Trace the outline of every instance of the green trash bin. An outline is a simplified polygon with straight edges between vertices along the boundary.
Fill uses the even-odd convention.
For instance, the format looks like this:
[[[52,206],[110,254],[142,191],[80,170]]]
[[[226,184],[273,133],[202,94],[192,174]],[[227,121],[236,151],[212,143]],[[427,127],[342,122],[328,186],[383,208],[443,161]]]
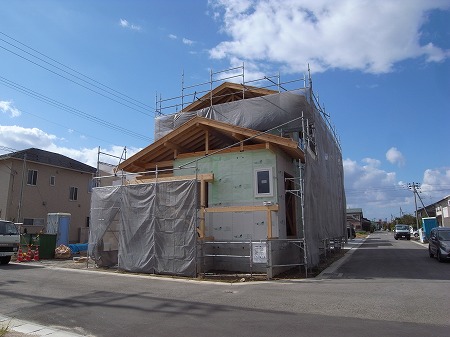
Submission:
[[[20,242],[22,246],[24,245],[26,246],[30,244],[32,244],[32,234],[21,234]]]
[[[32,245],[40,247],[39,248],[39,258],[42,259],[53,259],[55,254],[56,242],[56,234],[33,234],[33,235],[32,239],[31,237]]]

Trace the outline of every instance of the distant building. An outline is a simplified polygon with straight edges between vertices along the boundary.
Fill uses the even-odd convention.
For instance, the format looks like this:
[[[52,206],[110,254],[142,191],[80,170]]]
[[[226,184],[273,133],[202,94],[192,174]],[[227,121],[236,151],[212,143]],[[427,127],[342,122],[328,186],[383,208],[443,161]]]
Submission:
[[[362,227],[363,221],[363,213],[362,208],[348,208],[346,213],[347,225],[353,226],[356,232],[357,231],[362,231],[363,229],[363,225]]]
[[[0,156],[0,218],[23,224],[22,228],[26,228],[29,233],[37,233],[45,227],[48,213],[71,213],[69,236],[69,242],[87,241],[89,221],[92,180],[96,170],[95,168],[65,156],[35,148],[28,149]]]

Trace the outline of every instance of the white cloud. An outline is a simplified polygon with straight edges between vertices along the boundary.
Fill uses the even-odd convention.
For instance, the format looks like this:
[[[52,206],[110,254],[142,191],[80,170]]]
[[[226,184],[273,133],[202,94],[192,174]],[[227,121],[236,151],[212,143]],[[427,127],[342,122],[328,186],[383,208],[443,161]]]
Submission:
[[[171,39],[177,39],[177,36],[173,34],[169,34],[168,37]]]
[[[374,218],[378,219],[380,218],[385,219],[387,215],[391,214],[398,215],[398,211],[401,206],[405,210],[409,208],[413,205],[413,200],[411,192],[401,183],[397,181],[396,172],[388,172],[380,168],[381,161],[371,158],[365,158],[359,163],[349,159],[344,160],[343,164],[344,168],[346,198],[348,208],[362,208],[364,216],[370,219]]]
[[[13,101],[0,101],[0,111],[2,112],[10,115],[10,117],[17,117],[21,115],[21,112],[16,108],[14,106],[12,102]]]
[[[26,128],[18,126],[4,126],[0,125],[0,145],[9,147],[15,149],[22,149],[32,147],[40,148],[44,148],[52,144],[57,138],[56,136],[47,133],[39,129],[35,128]]]
[[[382,169],[380,160],[371,158],[365,158],[360,162],[349,159],[343,161],[345,181],[345,187],[347,203],[347,208],[362,208],[365,217],[371,219],[385,219],[390,220],[390,214],[394,217],[400,216],[400,207],[404,213],[414,214],[415,210],[414,195],[408,188],[408,184],[397,180],[397,174],[394,172],[389,172]],[[416,181],[419,185],[420,196],[425,206],[433,203],[441,199],[450,194],[450,167],[445,167],[434,169],[427,169],[424,173],[422,182]],[[422,207],[421,202],[417,199],[418,207]]]
[[[421,185],[420,190],[428,197],[434,201],[441,199],[446,196],[450,194],[450,167],[434,169],[428,169],[424,172],[423,181]]]
[[[83,148],[79,149],[66,147],[58,145],[58,142],[63,142],[63,139],[36,128],[27,128],[16,126],[0,126],[0,146],[14,150],[21,150],[34,147],[44,150],[61,154],[89,165],[95,167],[97,166],[98,154],[98,147],[90,148]],[[109,154],[116,157],[121,157],[124,149],[122,146],[117,146],[113,145],[107,148],[102,148],[101,152]],[[100,160],[114,165],[118,165],[118,159],[111,159],[111,156],[105,156],[100,158]],[[141,149],[137,148],[127,147],[127,158],[138,152]]]
[[[93,167],[97,167],[98,153],[98,147],[77,149],[73,148],[63,147],[57,146],[56,144],[52,144],[52,145],[43,149],[45,150],[61,154],[73,159],[77,160]],[[120,157],[123,152],[123,147],[113,145],[107,148],[102,148],[101,153],[106,153],[109,155],[100,155],[100,161],[108,163],[112,165],[119,165],[119,160],[113,157]],[[127,153],[131,153],[130,156],[138,151],[138,149],[131,149],[127,148]]]
[[[183,44],[189,45],[193,45],[195,42],[189,39],[185,38],[182,39]]]
[[[126,19],[120,19],[119,24],[121,27],[137,31],[141,31],[143,29],[139,26],[134,24],[130,24]]]
[[[403,166],[405,163],[405,159],[403,155],[396,147],[391,147],[386,153],[386,158],[390,163],[395,164],[399,166]]]
[[[271,62],[285,66],[288,73],[304,72],[308,63],[315,72],[336,68],[362,71],[372,73],[384,73],[392,71],[396,62],[412,58],[423,57],[429,62],[438,62],[450,57],[450,52],[428,42],[421,43],[421,28],[426,21],[429,11],[435,9],[450,9],[450,2],[443,0],[433,1],[409,0],[406,5],[404,1],[374,0],[370,1],[352,0],[331,1],[327,0],[284,0],[247,1],[227,0],[210,0],[214,18],[222,19],[222,29],[231,39],[222,42],[210,50],[210,57],[218,59],[238,59],[246,62]]]

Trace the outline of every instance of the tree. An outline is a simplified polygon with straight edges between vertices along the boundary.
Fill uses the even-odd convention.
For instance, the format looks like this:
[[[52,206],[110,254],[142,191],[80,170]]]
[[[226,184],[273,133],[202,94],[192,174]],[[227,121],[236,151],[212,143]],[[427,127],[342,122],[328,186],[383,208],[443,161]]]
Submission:
[[[413,228],[417,230],[416,225],[416,219],[413,215],[407,214],[405,214],[401,217],[396,217],[394,221],[395,224],[404,224],[413,226]]]

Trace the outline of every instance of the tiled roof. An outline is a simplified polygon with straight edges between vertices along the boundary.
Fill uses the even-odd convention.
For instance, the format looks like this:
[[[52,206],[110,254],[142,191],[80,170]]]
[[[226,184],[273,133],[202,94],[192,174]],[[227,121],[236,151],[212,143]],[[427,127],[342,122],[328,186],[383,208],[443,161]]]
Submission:
[[[60,154],[47,151],[35,148],[31,148],[15,152],[0,156],[0,160],[12,158],[23,160],[26,154],[26,160],[30,162],[34,162],[58,167],[70,169],[82,172],[92,173],[96,173],[96,168],[80,162]]]

